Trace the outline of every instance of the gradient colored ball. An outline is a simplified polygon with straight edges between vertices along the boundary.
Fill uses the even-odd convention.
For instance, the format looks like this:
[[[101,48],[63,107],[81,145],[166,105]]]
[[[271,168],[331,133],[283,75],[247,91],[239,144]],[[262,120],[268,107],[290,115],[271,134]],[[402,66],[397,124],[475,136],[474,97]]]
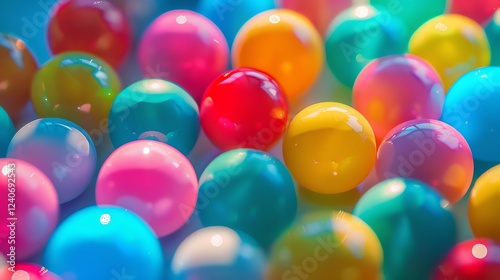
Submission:
[[[487,23],[484,28],[487,37],[490,45],[491,51],[491,61],[490,66],[500,66],[500,10],[497,10],[491,19]]]
[[[15,263],[15,268],[11,268],[10,264],[7,264],[7,267],[0,269],[0,279],[11,280],[63,280],[61,278],[45,268],[37,264],[29,263]]]
[[[238,232],[226,227],[221,227],[215,226],[200,229],[186,237],[175,251],[172,262],[173,279],[180,280],[188,279],[207,280],[217,279],[218,280],[232,280],[236,279],[247,280],[257,280],[264,279],[264,275],[266,267],[266,257],[264,252],[253,238],[242,232]]]
[[[444,85],[445,91],[448,91],[455,81],[467,72],[480,67],[490,65],[491,53],[487,37],[482,27],[471,19],[457,14],[446,14],[434,18],[428,21],[417,30],[413,34],[409,43],[409,52],[424,59],[432,65],[439,74]]]
[[[428,279],[439,262],[456,243],[456,226],[454,217],[447,201],[430,186],[422,182],[411,179],[396,178],[383,181],[374,186],[363,195],[354,208],[353,214],[360,218],[370,226],[380,240],[384,253],[384,272],[386,280],[398,280],[403,279],[414,280]]]
[[[447,124],[437,120],[425,119],[406,121],[389,132],[380,145],[378,150],[376,168],[379,179],[384,180],[399,177],[417,179],[432,186],[452,204],[456,203],[465,195],[471,184],[473,176],[474,164],[470,148],[463,136],[455,129]]]
[[[287,99],[281,86],[270,76],[260,71],[247,68],[237,68],[223,74],[213,81],[206,91],[201,104],[200,113],[202,126],[209,139],[221,150],[228,150],[236,148],[250,148],[262,150],[267,150],[279,140],[284,132],[289,118],[289,111]]]
[[[236,149],[224,153],[215,158],[206,168],[201,175],[199,193],[195,214],[199,216],[203,226],[224,226],[247,233],[264,247],[268,247],[294,220],[297,209],[297,197],[293,179],[283,163],[272,155],[260,151],[247,149]]]
[[[395,55],[377,59],[368,64],[360,73],[354,85],[353,92],[353,106],[368,120],[374,131],[378,144],[391,129],[405,121],[424,118],[437,119],[441,116],[445,95],[438,73],[426,62],[422,59],[412,55]]]
[[[218,27],[208,19],[197,13],[185,10],[174,10],[165,13],[160,16],[147,28],[140,41],[138,49],[139,64],[145,78],[160,78],[176,83],[184,89],[199,103],[206,88],[217,76],[227,69],[229,60],[229,50],[226,39]]]
[[[6,111],[0,105],[0,132],[1,130],[0,137],[0,158],[1,158],[5,157],[7,152],[8,146],[10,142],[16,131],[13,123],[10,117]]]
[[[113,102],[109,116],[110,128],[110,136],[114,146],[118,147],[135,140],[145,139],[152,140],[156,140],[170,145],[186,155],[192,150],[198,138],[200,127],[200,123],[198,106],[191,96],[183,89],[173,83],[164,80],[156,79],[146,79],[134,83],[120,92]]]
[[[98,280],[121,279],[144,279],[157,280],[162,279],[164,261],[161,246],[154,233],[146,223],[135,214],[125,209],[111,206],[103,207],[91,206],[74,213],[62,222],[51,237],[44,254],[44,263],[48,269],[59,275],[64,279],[93,279]]]
[[[334,194],[346,192],[357,187],[369,174],[375,162],[376,156],[376,143],[374,133],[368,122],[358,111],[344,104],[333,102],[324,102],[311,105],[299,112],[292,120],[285,133],[283,141],[283,152],[284,162],[300,185],[315,192],[326,194]]]
[[[477,2],[473,2],[465,0],[450,0],[449,13],[460,14],[469,17],[477,22],[482,25],[490,19],[498,8],[500,8],[500,2],[497,0],[484,0]]]
[[[248,67],[260,70],[272,76],[283,88],[285,94],[291,101],[302,95],[314,85],[321,72],[323,64],[323,53],[322,38],[308,19],[304,16],[294,11],[283,9],[274,9],[258,14],[247,21],[239,31],[234,41],[232,49],[232,63],[234,67]]]
[[[56,118],[46,118],[32,121],[21,128],[12,139],[7,154],[8,158],[14,158],[23,160],[32,164],[46,174],[53,184],[57,192],[60,203],[64,203],[74,199],[84,192],[90,184],[94,176],[96,170],[97,160],[96,150],[94,144],[87,133],[79,126],[67,120]]]
[[[0,158],[0,165],[1,172],[0,179],[0,194],[3,199],[2,204],[4,208],[0,215],[1,222],[0,227],[0,251],[7,260],[16,262],[30,258],[43,249],[56,226],[59,218],[59,203],[56,190],[47,176],[40,170],[31,164],[21,160],[8,158]]]

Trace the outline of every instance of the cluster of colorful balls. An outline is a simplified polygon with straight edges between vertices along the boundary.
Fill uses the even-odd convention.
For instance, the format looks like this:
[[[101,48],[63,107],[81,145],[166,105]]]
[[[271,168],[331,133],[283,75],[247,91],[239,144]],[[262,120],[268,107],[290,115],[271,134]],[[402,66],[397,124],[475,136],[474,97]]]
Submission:
[[[52,56],[48,61],[39,61],[21,35],[12,35],[7,25],[0,28],[0,280],[162,280],[328,280],[500,280],[500,224],[496,219],[500,209],[500,86],[500,2],[496,0],[366,0],[198,0],[192,9],[169,9],[157,0],[62,0],[53,4],[44,26],[46,42]],[[339,96],[347,92],[347,101]]]

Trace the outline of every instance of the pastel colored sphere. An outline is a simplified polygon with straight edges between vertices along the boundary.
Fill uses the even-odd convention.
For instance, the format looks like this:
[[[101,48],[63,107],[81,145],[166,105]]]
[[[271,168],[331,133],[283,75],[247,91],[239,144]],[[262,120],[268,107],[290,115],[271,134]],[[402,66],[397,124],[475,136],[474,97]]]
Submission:
[[[97,159],[96,150],[94,144],[87,133],[79,126],[67,120],[55,118],[46,118],[32,121],[21,128],[12,139],[6,157],[20,159],[32,164],[42,171],[53,183],[58,195],[59,203],[64,203],[74,199],[86,190],[93,178],[96,171]]]
[[[335,18],[328,29],[325,39],[326,60],[330,70],[338,81],[348,87],[352,87],[357,77],[361,71],[371,60],[389,55],[398,54],[404,54],[407,50],[407,41],[409,36],[402,23],[395,17],[391,15],[388,11],[367,5],[353,7],[344,11]]]
[[[209,139],[221,150],[228,150],[236,148],[248,148],[266,150],[273,146],[281,137],[286,127],[289,117],[288,101],[282,88],[272,77],[260,71],[247,68],[236,68],[221,75],[208,87],[202,100],[200,112],[202,126]]]
[[[380,145],[378,150],[376,168],[379,179],[382,180],[399,177],[417,179],[432,186],[452,204],[456,203],[467,193],[472,181],[474,168],[474,164],[470,148],[463,136],[455,129],[447,124],[437,120],[421,119],[404,122],[389,132]]]
[[[1,221],[0,228],[0,252],[6,257],[8,261],[12,260],[12,256],[14,253],[14,262],[28,259],[43,249],[56,226],[59,218],[59,203],[56,191],[50,180],[44,173],[34,166],[22,160],[7,158],[0,158],[0,165],[1,172],[0,179],[0,195],[5,198],[2,204],[5,208],[0,215]],[[13,251],[11,246],[15,247]]]
[[[344,279],[383,280],[382,271],[383,254],[381,244],[373,230],[364,222],[355,216],[342,211],[327,211],[325,212],[312,212],[302,217],[285,233],[276,241],[270,253],[268,280],[295,279],[312,279],[319,280]]]
[[[323,64],[323,53],[322,38],[311,22],[304,16],[294,11],[283,9],[273,9],[256,15],[243,25],[236,36],[232,49],[232,63],[234,67],[248,67],[260,70],[272,76],[283,87],[285,94],[291,101],[302,95],[314,85],[321,72]]]
[[[8,146],[10,142],[16,131],[13,123],[10,117],[6,111],[0,105],[0,132],[1,130],[0,137],[0,158],[1,158],[5,157],[7,152]]]
[[[0,279],[11,280],[63,280],[61,278],[45,268],[37,264],[29,263],[15,263],[15,271],[13,272],[8,269],[11,267],[8,263],[7,267],[0,269]]]
[[[221,227],[215,226],[200,229],[186,237],[175,251],[172,262],[173,279],[180,280],[188,279],[209,280],[213,279],[222,280],[232,280],[236,279],[247,280],[257,280],[264,279],[264,275],[266,267],[266,257],[264,252],[253,238],[244,233],[235,231],[226,227]]]
[[[450,0],[449,13],[460,14],[466,16],[474,20],[480,24],[483,25],[500,7],[500,3],[496,0],[485,0],[475,3],[470,1],[464,0]]]
[[[315,192],[326,194],[334,194],[346,192],[357,187],[368,175],[374,165],[376,157],[376,143],[373,131],[369,123],[358,111],[344,104],[333,102],[324,102],[311,105],[299,112],[292,120],[285,133],[283,141],[283,152],[284,162],[300,185]]]
[[[36,75],[32,85],[31,97],[36,113],[40,118],[53,117],[66,119],[75,123],[83,128],[91,135],[107,132],[107,120],[112,103],[115,98],[121,90],[121,84],[119,78],[113,69],[105,62],[88,54],[78,53],[64,53],[54,57],[44,65]]]
[[[155,235],[148,225],[134,213],[122,208],[109,206],[105,207],[91,206],[74,213],[60,224],[52,236],[46,248],[44,255],[44,263],[47,269],[59,275],[64,279],[74,279],[79,278],[84,279],[107,280],[115,278],[128,278],[158,280],[162,279],[163,269],[163,253],[159,242]]]
[[[184,10],[174,10],[164,13],[159,17],[146,29],[139,43],[138,52],[139,63],[143,74],[145,78],[158,78],[167,80],[175,83],[184,89],[199,103],[206,88],[210,82],[227,69],[229,60],[229,48],[223,34],[215,24],[203,16],[195,12]]]
[[[199,117],[198,106],[191,96],[183,89],[175,84],[164,80],[156,79],[146,79],[134,83],[120,92],[113,102],[109,116],[110,134],[111,139],[114,146],[118,147],[135,140],[147,139],[150,140],[156,140],[170,145],[186,155],[192,150],[198,138],[200,127],[200,121]]]
[[[267,248],[294,220],[297,209],[297,197],[293,180],[289,172],[281,161],[271,155],[261,151],[246,149],[236,149],[224,153],[215,158],[206,168],[201,175],[198,201],[196,207],[196,213],[204,226],[223,226],[247,233],[263,246]]]
[[[491,58],[491,52],[489,42],[483,29],[478,23],[467,17],[455,14],[446,14],[434,18],[428,21],[424,24],[413,34],[409,43],[409,52],[424,59],[434,67],[440,76],[446,91],[464,74],[474,69],[489,65]]]
[[[405,121],[424,118],[437,119],[441,116],[445,95],[438,73],[426,62],[422,59],[412,55],[395,55],[377,59],[368,64],[360,73],[354,85],[353,92],[353,107],[367,118],[373,128],[378,144],[391,129]]]
[[[96,186],[96,201],[98,205],[114,205],[123,207],[136,213],[150,225],[158,237],[162,237],[171,234],[185,224],[194,210],[198,193],[198,183],[196,174],[189,160],[180,152],[167,144],[151,140],[137,140],[124,145],[115,150],[105,161],[98,175]]]
[[[491,52],[491,61],[490,66],[500,66],[500,12],[500,8],[494,15],[487,23],[484,28],[487,37],[490,44]]]
[[[456,238],[456,226],[454,217],[447,201],[430,186],[422,182],[412,179],[394,178],[379,183],[371,188],[363,195],[354,208],[353,214],[361,219],[371,227],[380,240],[384,253],[384,272],[386,280],[396,280],[405,279],[412,280],[429,279],[439,262],[455,244]]]
[[[0,104],[12,118],[16,118],[30,98],[30,87],[33,79],[38,69],[38,65],[33,55],[22,40],[7,34],[0,33],[0,82],[2,85],[0,88]]]

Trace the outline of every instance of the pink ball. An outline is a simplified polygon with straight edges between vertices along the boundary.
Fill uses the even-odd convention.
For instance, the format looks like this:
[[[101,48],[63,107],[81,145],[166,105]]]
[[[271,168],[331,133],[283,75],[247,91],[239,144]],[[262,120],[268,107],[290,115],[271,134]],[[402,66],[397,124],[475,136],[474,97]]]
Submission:
[[[150,140],[137,140],[121,146],[110,155],[104,163],[99,173],[96,184],[96,201],[98,205],[114,205],[123,207],[136,213],[150,225],[158,237],[162,237],[172,233],[185,224],[193,212],[196,204],[198,192],[198,182],[196,173],[190,161],[180,152],[174,148],[164,143]]]
[[[36,254],[44,247],[55,228],[59,218],[59,203],[56,190],[52,183],[44,173],[31,164],[21,160],[8,158],[2,158],[0,161],[0,196],[2,208],[0,212],[0,250],[3,255],[9,262],[14,254],[14,261],[24,260]]]
[[[62,280],[62,278],[56,275],[50,271],[48,269],[37,264],[29,263],[17,263],[13,272],[8,266],[0,271],[0,279],[5,280]]]
[[[140,41],[138,52],[140,66],[145,78],[161,78],[176,83],[187,91],[199,104],[206,88],[212,80],[227,69],[229,60],[229,49],[226,39],[218,27],[208,19],[195,12],[184,10],[174,10],[165,13],[156,19],[146,30]]]

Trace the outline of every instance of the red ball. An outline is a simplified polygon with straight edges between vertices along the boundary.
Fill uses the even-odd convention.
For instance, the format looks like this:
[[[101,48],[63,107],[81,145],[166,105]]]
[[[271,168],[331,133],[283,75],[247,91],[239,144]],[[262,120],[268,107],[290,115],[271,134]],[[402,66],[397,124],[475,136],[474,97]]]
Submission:
[[[450,0],[450,9],[449,13],[460,14],[469,17],[477,22],[482,25],[486,23],[493,15],[498,8],[500,8],[500,1],[496,0],[482,0],[478,1],[464,0]]]
[[[288,102],[281,87],[274,78],[260,71],[247,68],[237,68],[221,75],[212,82],[206,90],[201,103],[200,115],[202,127],[208,137],[215,146],[224,151],[239,148],[248,148],[262,150],[267,150],[281,138],[289,119],[289,113]]]

